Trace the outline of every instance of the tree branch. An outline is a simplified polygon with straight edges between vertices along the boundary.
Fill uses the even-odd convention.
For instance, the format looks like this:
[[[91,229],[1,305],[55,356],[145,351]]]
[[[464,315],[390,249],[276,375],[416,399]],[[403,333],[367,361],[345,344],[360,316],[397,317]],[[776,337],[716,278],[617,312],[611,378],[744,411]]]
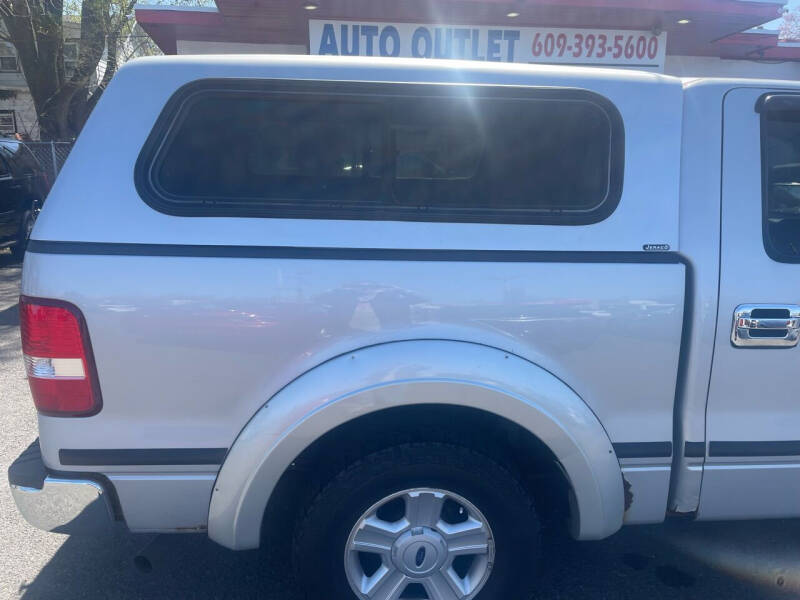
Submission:
[[[116,72],[117,68],[117,54],[118,38],[110,36],[108,40],[108,46],[106,68],[102,79],[95,90],[90,94],[85,107],[85,118],[88,118],[88,114],[93,110],[102,95]]]
[[[73,85],[81,85],[87,83],[96,69],[105,49],[107,29],[105,19],[108,9],[107,0],[83,0],[81,8],[81,35],[78,50],[78,62],[77,67],[71,77],[69,83]]]

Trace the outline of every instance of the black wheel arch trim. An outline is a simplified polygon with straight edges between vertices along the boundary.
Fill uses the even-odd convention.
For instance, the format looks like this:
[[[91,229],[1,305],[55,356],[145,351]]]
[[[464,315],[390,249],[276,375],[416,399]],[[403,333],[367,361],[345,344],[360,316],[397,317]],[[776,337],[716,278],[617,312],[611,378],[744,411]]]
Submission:
[[[218,466],[222,464],[227,453],[227,448],[156,448],[152,449],[59,449],[59,460],[62,465],[69,466],[156,466],[191,465],[209,465]]]

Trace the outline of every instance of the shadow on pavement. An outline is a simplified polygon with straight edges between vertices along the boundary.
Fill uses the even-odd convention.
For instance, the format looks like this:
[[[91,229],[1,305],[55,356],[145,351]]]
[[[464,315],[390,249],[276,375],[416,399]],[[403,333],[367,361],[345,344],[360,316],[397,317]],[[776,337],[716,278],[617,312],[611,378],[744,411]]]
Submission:
[[[536,578],[537,599],[645,598],[649,600],[687,598],[763,599],[797,597],[797,589],[791,589],[790,580],[797,583],[799,566],[796,557],[800,550],[800,521],[750,524],[727,523],[668,526],[628,527],[606,541],[578,543],[556,533],[545,534],[545,552],[539,567],[519,576]],[[202,535],[160,535],[148,546],[155,536],[119,534],[112,540],[69,537],[35,579],[17,591],[26,599],[53,598],[259,598],[269,600],[300,600],[283,569],[271,567],[263,551],[233,552],[220,547]],[[736,567],[725,563],[725,555],[735,562],[750,552],[761,553],[764,562],[775,556],[778,562],[771,565],[743,562]],[[133,558],[142,551],[152,562],[152,572],[143,574],[133,566]],[[784,564],[795,572],[786,574],[779,563]],[[705,560],[696,555],[708,550]],[[312,600],[346,600],[329,598]]]
[[[18,304],[15,304],[7,308],[0,310],[0,326],[19,326],[19,315]]]
[[[266,600],[301,600],[293,595],[284,573],[272,572],[262,551],[232,552],[210,541],[205,535],[187,534],[152,536],[120,533],[110,540],[74,536],[67,539],[50,561],[32,582],[25,584],[15,592],[26,599],[119,598],[175,599],[182,598],[258,598]],[[135,567],[133,559],[145,548],[152,565],[150,573],[143,573]]]

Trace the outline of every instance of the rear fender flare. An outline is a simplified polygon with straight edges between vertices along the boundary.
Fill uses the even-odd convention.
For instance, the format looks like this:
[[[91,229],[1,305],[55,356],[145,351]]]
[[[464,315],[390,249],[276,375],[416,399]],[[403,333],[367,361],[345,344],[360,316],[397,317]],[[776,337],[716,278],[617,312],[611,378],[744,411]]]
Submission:
[[[208,530],[210,538],[231,549],[247,549],[259,547],[262,520],[269,498],[281,476],[297,456],[316,439],[340,425],[365,414],[396,406],[433,403],[467,406],[490,412],[519,424],[545,443],[557,458],[570,483],[573,508],[573,534],[579,539],[599,539],[614,533],[622,524],[624,509],[623,482],[619,463],[607,434],[597,417],[574,391],[549,372],[528,361],[498,349],[471,343],[451,341],[422,340],[389,343],[360,349],[329,360],[294,380],[271,398],[245,426],[228,453],[218,475],[210,502]]]

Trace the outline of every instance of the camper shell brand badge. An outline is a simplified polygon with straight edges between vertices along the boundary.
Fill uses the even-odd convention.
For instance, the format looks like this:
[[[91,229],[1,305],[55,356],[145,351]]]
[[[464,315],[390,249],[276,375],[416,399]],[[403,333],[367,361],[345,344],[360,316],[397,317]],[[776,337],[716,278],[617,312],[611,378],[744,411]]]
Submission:
[[[654,252],[666,252],[670,250],[670,244],[643,244],[643,251]]]

